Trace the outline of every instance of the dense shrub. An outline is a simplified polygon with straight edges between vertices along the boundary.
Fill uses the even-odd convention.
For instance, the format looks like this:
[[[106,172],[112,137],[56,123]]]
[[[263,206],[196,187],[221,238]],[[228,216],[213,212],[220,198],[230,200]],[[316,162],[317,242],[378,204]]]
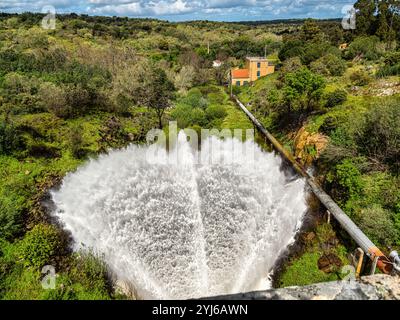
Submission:
[[[204,110],[200,108],[194,108],[191,112],[191,121],[190,125],[197,125],[202,126],[206,125],[206,121],[207,122]]]
[[[399,243],[399,230],[395,226],[390,211],[384,209],[378,205],[373,205],[370,207],[362,210],[360,216],[358,220],[360,228],[369,236],[372,241],[378,244],[389,246],[395,243]]]
[[[375,107],[365,114],[365,122],[360,130],[356,131],[355,138],[360,153],[364,154],[383,163],[390,165],[397,173],[400,169],[400,109],[396,100]]]
[[[40,88],[38,93],[40,102],[45,110],[52,113],[58,117],[65,118],[69,118],[72,114],[72,108],[67,102],[66,93],[64,87],[57,86],[51,83],[44,83]]]
[[[204,110],[198,107],[194,108],[190,106],[186,105],[178,105],[171,113],[172,118],[176,120],[179,128],[187,128],[194,125],[205,126],[207,123],[206,114]]]
[[[371,82],[371,78],[366,71],[358,70],[356,71],[355,71],[350,75],[350,79],[354,85],[359,86],[364,86],[370,83]]]
[[[377,77],[381,78],[385,77],[392,76],[400,75],[400,62],[399,64],[391,66],[387,65],[380,68],[377,72]]]
[[[299,57],[294,57],[287,59],[283,64],[282,69],[281,67],[282,75],[283,75],[287,73],[295,72],[302,68],[303,66],[303,65]]]
[[[208,106],[208,102],[206,98],[204,98],[200,90],[196,88],[197,89],[194,89],[190,90],[186,97],[184,97],[181,101],[181,102],[190,106],[193,108],[199,108],[204,109]]]
[[[306,65],[310,65],[310,63],[319,59],[326,55],[328,55],[329,59],[333,61],[334,61],[332,57],[336,57],[338,58],[334,60],[339,62],[340,52],[336,47],[332,47],[329,43],[308,43],[305,47],[304,52],[301,56],[302,63]],[[328,69],[329,67],[333,68],[333,66],[331,66],[327,65]]]
[[[363,182],[361,178],[362,177],[361,173],[357,167],[351,159],[345,159],[335,166],[334,170],[327,175],[327,181],[332,184],[336,199],[343,204],[350,199],[359,198],[363,188]]]
[[[325,106],[328,108],[330,108],[334,107],[343,103],[347,100],[347,91],[340,89],[335,90],[335,91],[328,94],[327,94],[326,98],[326,102]]]
[[[386,55],[384,60],[384,64],[377,72],[377,77],[385,77],[389,76],[400,75],[400,51],[396,51],[398,52],[391,52]]]
[[[87,153],[87,149],[86,151],[85,146],[84,139],[82,133],[83,129],[81,125],[77,125],[72,128],[70,132],[70,141],[71,149],[72,153],[75,158],[80,159],[84,157]]]
[[[35,52],[24,50],[26,51],[17,50],[9,48],[0,52],[0,75],[12,72],[52,72],[62,69],[65,65],[66,61],[66,54],[63,50],[56,48],[48,50],[44,49],[36,50]]]
[[[312,62],[310,65],[310,69],[315,73],[322,75],[328,76],[329,75],[329,71],[326,64],[322,60],[321,58],[317,60]]]
[[[293,73],[289,73],[285,76],[283,92],[284,92],[284,97],[287,103],[292,106],[301,111],[311,111],[318,106],[324,89],[326,85],[324,78],[312,72],[308,69],[304,67],[298,71]]]
[[[209,106],[206,110],[206,116],[208,120],[220,119],[225,118],[227,114],[225,108],[225,107],[217,105],[211,105],[213,106]]]
[[[207,119],[210,121],[221,118],[225,118],[227,114],[225,108],[222,106],[216,105],[212,105],[208,107],[207,108],[205,112]]]
[[[175,107],[171,113],[171,117],[175,120],[176,120],[179,128],[187,128],[191,123],[191,114],[192,108],[186,104],[182,104]]]
[[[10,196],[6,196],[3,192],[0,197],[0,238],[11,239],[20,233],[22,229],[22,225],[23,221],[21,211],[21,206],[25,199],[16,195]]]
[[[208,93],[207,100],[211,103],[209,104],[220,105],[224,103],[224,96],[222,95],[218,92],[214,93],[215,92]]]
[[[15,127],[11,124],[3,120],[0,120],[0,155],[6,154],[10,154],[14,151],[20,148],[22,143],[18,133]]]
[[[381,54],[378,49],[379,38],[375,36],[369,37],[357,37],[350,45],[347,52],[347,58],[353,59],[359,56],[364,58],[368,60],[375,60],[379,58]]]
[[[19,249],[18,249],[20,258],[23,259],[24,265],[31,266],[37,268],[43,267],[46,263],[50,263],[52,258],[54,258],[56,254],[59,254],[62,247],[62,240],[59,232],[53,225],[37,224],[32,230],[28,232],[24,238],[19,244]]]
[[[338,122],[337,118],[331,116],[326,118],[325,119],[323,123],[320,127],[319,131],[324,134],[326,135],[330,135],[333,131],[337,129],[338,123]]]
[[[107,271],[107,267],[104,261],[104,257],[95,253],[91,250],[87,251],[81,251],[74,255],[70,262],[70,268],[69,277],[76,285],[73,286],[71,291],[72,299],[88,300],[105,299],[109,299],[109,295],[108,293],[110,286],[109,275]],[[59,287],[58,295],[62,294],[64,290]]]
[[[394,65],[400,64],[400,51],[395,51],[397,52],[391,52],[389,53],[385,56],[384,61],[385,65],[392,66],[396,66]]]
[[[300,40],[291,40],[293,41],[289,41],[285,42],[278,55],[280,60],[284,61],[290,58],[302,56],[304,53],[304,42]]]
[[[326,64],[329,71],[330,75],[335,76],[339,76],[343,75],[346,69],[346,64],[339,56],[331,54],[329,54],[322,57],[322,62]]]

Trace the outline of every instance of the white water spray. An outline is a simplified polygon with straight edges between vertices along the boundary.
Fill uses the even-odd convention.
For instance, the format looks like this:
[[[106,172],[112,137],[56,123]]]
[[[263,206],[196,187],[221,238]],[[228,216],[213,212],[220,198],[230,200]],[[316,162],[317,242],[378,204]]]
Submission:
[[[143,299],[183,299],[258,290],[279,256],[293,240],[306,210],[304,184],[301,179],[289,182],[280,170],[281,160],[272,154],[263,152],[253,141],[243,143],[233,139],[220,140],[214,137],[206,140],[202,146],[202,165],[195,162],[196,153],[190,148],[185,136],[181,133],[176,147],[168,153],[155,145],[149,147],[131,146],[124,150],[114,151],[95,160],[66,177],[60,190],[52,193],[57,209],[55,214],[72,234],[78,247],[81,243],[102,253],[110,267],[120,278],[131,283]],[[166,160],[157,164],[148,162],[149,148],[158,149],[158,156]],[[232,146],[243,148],[240,155],[231,153]],[[208,154],[210,144],[219,146]],[[168,160],[172,157],[179,159],[178,164]],[[213,161],[204,161],[212,157]],[[228,159],[229,165],[224,165]]]

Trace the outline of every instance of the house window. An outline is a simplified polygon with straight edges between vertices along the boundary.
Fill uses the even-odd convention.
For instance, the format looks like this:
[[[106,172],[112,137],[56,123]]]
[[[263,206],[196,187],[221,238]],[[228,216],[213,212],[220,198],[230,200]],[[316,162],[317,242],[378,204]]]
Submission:
[[[257,66],[258,69],[261,68],[261,63],[259,62],[258,61]]]
[[[244,85],[248,85],[250,83],[248,81],[244,81]]]
[[[261,72],[259,71],[257,71],[257,77],[260,77],[261,76]]]
[[[236,81],[236,86],[240,86],[241,85],[241,81]]]

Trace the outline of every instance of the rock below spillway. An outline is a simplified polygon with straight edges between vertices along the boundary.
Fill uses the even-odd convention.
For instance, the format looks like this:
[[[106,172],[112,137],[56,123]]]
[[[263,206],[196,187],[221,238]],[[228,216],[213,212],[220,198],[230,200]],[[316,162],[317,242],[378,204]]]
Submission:
[[[291,287],[280,289],[276,289],[232,295],[218,297],[213,299],[242,300],[400,300],[400,277],[394,277],[387,275],[375,275],[361,278],[361,280],[341,281],[329,282],[300,287]]]

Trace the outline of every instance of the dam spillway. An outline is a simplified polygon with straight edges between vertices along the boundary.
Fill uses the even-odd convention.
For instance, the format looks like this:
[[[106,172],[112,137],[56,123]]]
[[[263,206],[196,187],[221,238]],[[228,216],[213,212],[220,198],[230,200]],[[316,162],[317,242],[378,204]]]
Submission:
[[[253,141],[242,142],[234,138],[222,139],[211,137],[202,142],[200,150],[193,150],[182,131],[175,146],[168,151],[156,145],[146,146],[132,145],[122,150],[115,150],[90,161],[76,171],[66,176],[59,190],[52,191],[52,198],[56,207],[54,214],[73,237],[76,249],[83,245],[101,253],[109,267],[118,278],[131,283],[142,299],[183,299],[243,292],[266,288],[268,273],[293,239],[300,226],[306,210],[304,179],[289,177],[281,170],[281,159],[272,153],[265,152]]]

